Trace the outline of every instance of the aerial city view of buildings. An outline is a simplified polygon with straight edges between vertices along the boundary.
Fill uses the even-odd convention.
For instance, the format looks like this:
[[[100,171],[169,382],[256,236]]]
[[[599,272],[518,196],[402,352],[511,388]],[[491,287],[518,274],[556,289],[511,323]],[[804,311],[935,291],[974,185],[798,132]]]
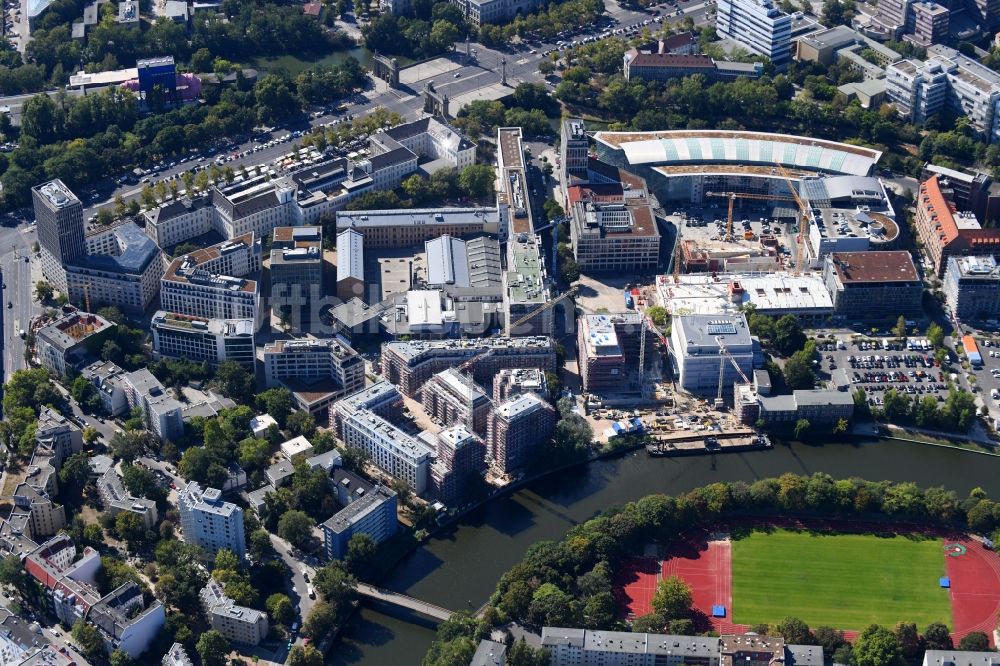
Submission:
[[[306,4],[32,0],[4,3],[6,58],[0,69],[0,247],[4,410],[0,433],[0,666],[388,663],[497,665],[1000,666],[1000,571],[992,545],[1000,530],[994,487],[976,486],[964,501],[943,481],[924,491],[906,477],[866,481],[844,446],[834,469],[797,460],[796,472],[771,481],[760,462],[803,449],[884,439],[940,447],[942,457],[973,456],[992,479],[1000,413],[1000,3],[983,0],[668,0],[664,2],[493,0]],[[582,480],[572,475],[625,455],[657,477],[607,506],[566,509],[627,470]],[[358,626],[358,608],[369,605],[439,634],[416,647]],[[497,562],[471,561],[496,592],[454,574],[462,543],[491,538]],[[692,492],[682,467],[655,467],[686,455],[710,465],[712,485]],[[738,480],[714,475],[723,454],[752,469]],[[447,595],[422,579],[446,571]],[[504,501],[504,528],[483,515]],[[781,547],[788,555],[780,570],[763,568]],[[579,497],[546,494],[565,481]],[[531,546],[520,532],[548,530]]]

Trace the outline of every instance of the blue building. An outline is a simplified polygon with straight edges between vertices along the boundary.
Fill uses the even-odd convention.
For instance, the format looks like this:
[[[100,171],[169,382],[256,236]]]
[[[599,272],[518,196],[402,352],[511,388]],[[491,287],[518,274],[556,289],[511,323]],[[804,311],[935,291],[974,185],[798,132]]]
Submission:
[[[348,543],[353,535],[362,533],[370,536],[377,543],[382,543],[392,537],[398,531],[396,493],[384,486],[371,484],[354,474],[344,469],[336,469],[332,480],[338,501],[344,508],[321,525],[324,536],[324,551],[328,559],[341,559],[346,555]]]
[[[140,98],[147,99],[154,87],[158,85],[164,94],[164,99],[169,102],[176,102],[177,93],[176,82],[176,67],[173,56],[167,56],[138,60],[136,64],[138,75]]]

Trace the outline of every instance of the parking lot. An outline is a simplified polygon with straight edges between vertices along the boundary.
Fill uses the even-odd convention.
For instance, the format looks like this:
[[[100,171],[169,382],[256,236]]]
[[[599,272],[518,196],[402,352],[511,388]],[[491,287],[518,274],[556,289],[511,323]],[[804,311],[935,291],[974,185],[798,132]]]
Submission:
[[[910,338],[904,343],[891,336],[869,336],[851,332],[817,335],[817,350],[820,357],[816,371],[821,380],[832,381],[835,371],[842,369],[850,383],[852,392],[858,388],[865,390],[870,406],[882,406],[884,393],[893,388],[917,399],[932,395],[939,401],[944,401],[950,382],[958,380],[958,375],[951,376],[942,369],[934,357],[934,352],[928,340],[920,338]]]
[[[759,242],[762,235],[772,235],[777,239],[785,268],[793,269],[792,246],[794,242],[788,233],[789,225],[785,220],[776,216],[779,211],[772,206],[742,205],[737,202],[733,212],[733,241],[725,241],[728,221],[728,204],[724,201],[718,203],[707,203],[701,206],[679,207],[675,205],[668,210],[667,220],[678,228],[682,240],[696,240],[699,246],[718,250],[735,249],[752,254],[764,253]]]
[[[974,385],[978,388],[977,393],[989,411],[992,419],[992,425],[996,428],[1000,414],[1000,336],[984,335],[975,335],[976,340],[983,358],[983,365],[979,368],[970,366],[968,370],[969,374],[975,377]]]

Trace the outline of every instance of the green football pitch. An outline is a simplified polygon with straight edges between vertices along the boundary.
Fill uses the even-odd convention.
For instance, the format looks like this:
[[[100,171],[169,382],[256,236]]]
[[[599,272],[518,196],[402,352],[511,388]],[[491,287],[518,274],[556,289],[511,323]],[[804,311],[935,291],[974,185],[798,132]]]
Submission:
[[[920,629],[933,621],[952,625],[948,590],[939,587],[939,578],[945,575],[945,557],[942,540],[899,536],[892,537],[852,534],[820,534],[798,531],[776,530],[771,532],[755,531],[732,542],[733,621],[740,624],[777,623],[789,616],[800,618],[813,628],[823,625],[845,630],[861,630],[873,622],[888,627],[902,621],[915,622]]]

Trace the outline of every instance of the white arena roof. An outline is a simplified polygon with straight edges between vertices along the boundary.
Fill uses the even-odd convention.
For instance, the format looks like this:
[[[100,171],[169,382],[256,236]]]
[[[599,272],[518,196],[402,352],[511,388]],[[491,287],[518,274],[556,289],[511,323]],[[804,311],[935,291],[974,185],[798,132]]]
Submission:
[[[610,148],[623,150],[630,165],[672,165],[736,164],[772,166],[776,163],[791,169],[820,173],[867,176],[881,156],[881,151],[847,144],[800,136],[740,131],[696,130],[679,130],[656,132],[596,132],[595,140]]]

